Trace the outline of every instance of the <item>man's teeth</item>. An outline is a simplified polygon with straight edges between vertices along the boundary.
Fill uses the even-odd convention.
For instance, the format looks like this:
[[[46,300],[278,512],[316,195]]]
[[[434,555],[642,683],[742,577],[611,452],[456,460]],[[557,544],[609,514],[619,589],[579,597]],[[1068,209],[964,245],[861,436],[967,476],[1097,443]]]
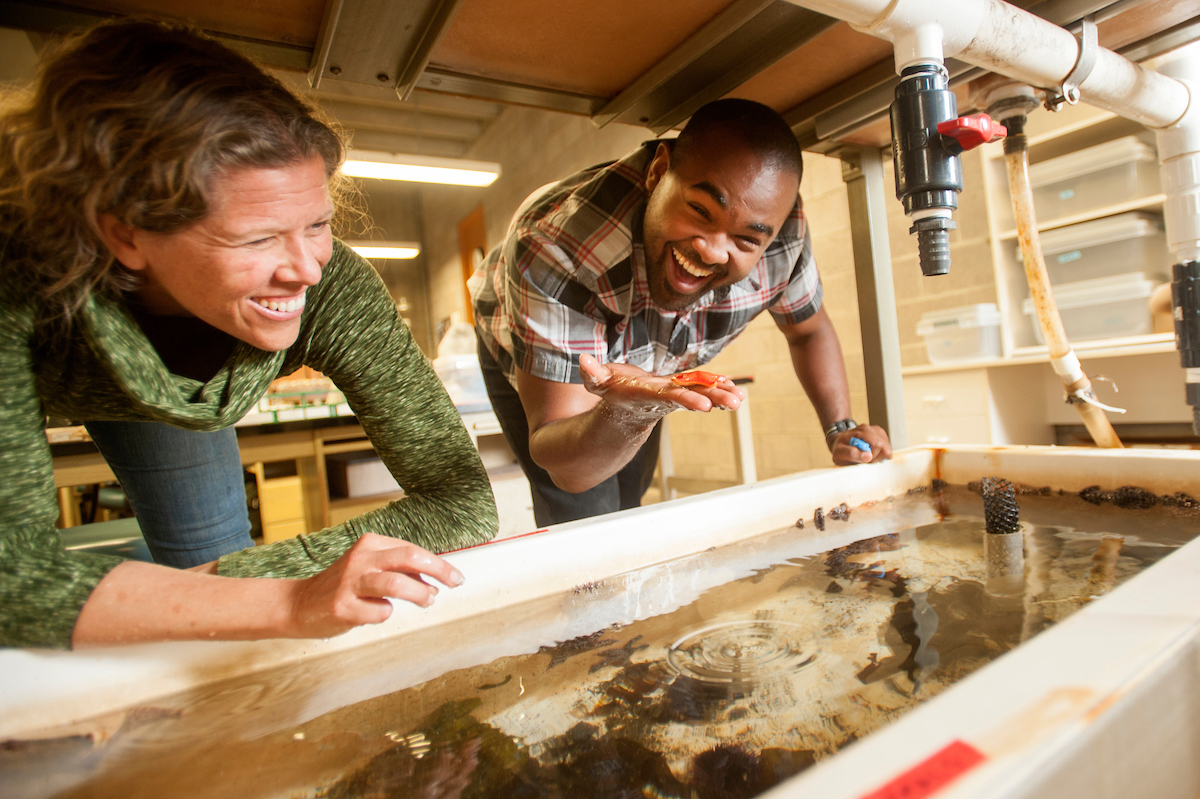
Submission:
[[[274,311],[283,312],[290,312],[301,309],[305,306],[305,297],[282,302],[266,299],[257,299],[255,300],[260,306]]]
[[[676,261],[683,270],[694,277],[707,277],[713,274],[715,270],[702,268],[687,259],[677,250],[673,248],[671,249]]]

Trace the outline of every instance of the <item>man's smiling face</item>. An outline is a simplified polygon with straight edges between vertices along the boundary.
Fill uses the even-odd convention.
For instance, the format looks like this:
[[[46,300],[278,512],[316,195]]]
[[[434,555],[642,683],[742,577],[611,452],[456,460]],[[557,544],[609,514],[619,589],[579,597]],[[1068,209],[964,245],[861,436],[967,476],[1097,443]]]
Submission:
[[[664,310],[682,311],[694,305],[705,293],[743,280],[750,273],[787,218],[798,195],[798,175],[754,153],[736,138],[717,131],[694,143],[686,158],[672,165],[669,147],[661,143],[647,171],[646,185],[650,193],[642,229],[651,299]]]

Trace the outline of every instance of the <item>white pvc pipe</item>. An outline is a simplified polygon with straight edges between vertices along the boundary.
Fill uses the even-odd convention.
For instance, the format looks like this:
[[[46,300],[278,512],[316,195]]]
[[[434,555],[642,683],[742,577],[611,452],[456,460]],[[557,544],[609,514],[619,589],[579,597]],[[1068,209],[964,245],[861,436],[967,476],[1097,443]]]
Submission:
[[[792,3],[845,21],[857,29],[895,43],[897,72],[910,65],[953,57],[1039,88],[1059,86],[1077,62],[1079,46],[1074,36],[1063,28],[999,0],[787,0]],[[1111,51],[1099,47],[1093,71],[1080,86],[1081,97],[1089,103],[1154,128],[1167,128],[1180,120],[1189,106],[1189,89],[1179,81],[1144,68]]]
[[[1175,263],[1200,259],[1200,102],[1191,104],[1179,123],[1156,131],[1161,168],[1162,188],[1167,197],[1164,203],[1164,219],[1168,244]],[[1190,54],[1175,59],[1159,67],[1162,73],[1182,82],[1195,96],[1200,97],[1200,54]]]

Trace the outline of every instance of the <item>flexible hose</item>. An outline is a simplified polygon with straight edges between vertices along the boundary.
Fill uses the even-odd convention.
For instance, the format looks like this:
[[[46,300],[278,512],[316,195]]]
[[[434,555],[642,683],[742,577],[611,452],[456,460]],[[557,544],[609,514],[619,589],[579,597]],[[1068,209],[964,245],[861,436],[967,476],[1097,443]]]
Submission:
[[[1010,189],[1013,200],[1018,233],[1027,278],[1037,317],[1053,363],[1071,355],[1072,351],[1053,297],[1037,230],[1029,172],[1027,139],[1022,131],[1024,118],[1003,120],[1010,131],[1004,147]],[[1122,448],[1122,444],[1103,410],[1088,403],[1076,400],[1072,403],[1080,414],[1086,428],[1099,448]],[[1094,396],[1090,379],[1079,370],[1080,378],[1073,381],[1070,376],[1063,376],[1063,382],[1069,397]],[[1019,131],[1012,133],[1014,127]]]

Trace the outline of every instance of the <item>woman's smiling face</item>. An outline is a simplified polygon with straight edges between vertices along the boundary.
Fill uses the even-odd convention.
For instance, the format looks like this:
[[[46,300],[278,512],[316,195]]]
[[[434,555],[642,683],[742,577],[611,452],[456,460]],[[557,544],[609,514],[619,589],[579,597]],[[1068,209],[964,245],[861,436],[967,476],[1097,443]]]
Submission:
[[[111,236],[106,237],[116,259],[143,278],[138,297],[151,312],[164,315],[193,316],[261,350],[276,351],[290,347],[298,336],[307,288],[316,284],[333,251],[329,220],[333,214],[323,159],[316,157],[281,168],[242,168],[232,170],[214,179],[208,216],[198,223],[175,233],[160,234],[125,227],[114,245]]]
[[[711,135],[681,163],[670,164],[670,150],[661,143],[645,177],[649,197],[643,228],[650,296],[663,309],[681,311],[693,306],[706,292],[741,281],[749,274],[784,224],[798,196],[798,175],[769,164],[737,140],[717,133]]]

